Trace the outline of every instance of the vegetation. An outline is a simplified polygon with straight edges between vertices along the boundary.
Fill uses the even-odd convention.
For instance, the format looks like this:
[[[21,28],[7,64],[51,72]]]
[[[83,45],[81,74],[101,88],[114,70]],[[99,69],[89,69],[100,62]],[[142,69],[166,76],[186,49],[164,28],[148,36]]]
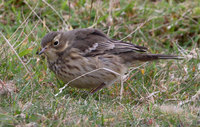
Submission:
[[[62,0],[57,1],[51,0],[43,0],[39,1],[35,0],[1,0],[0,5],[0,109],[0,126],[123,126],[200,126],[200,120],[200,48],[200,0],[194,0],[112,0],[108,1],[94,0],[76,0],[72,1]],[[148,47],[150,52],[155,53],[175,54],[183,57],[186,59],[178,61],[174,60],[150,62],[132,70],[127,81],[125,81],[123,86],[124,90],[123,95],[120,95],[121,85],[116,83],[91,96],[86,94],[86,90],[81,90],[69,87],[65,88],[63,92],[57,96],[55,95],[64,84],[60,81],[56,79],[55,75],[48,69],[45,57],[36,54],[41,49],[40,44],[42,37],[49,31],[63,30],[92,27],[100,29],[113,38],[120,39]]]

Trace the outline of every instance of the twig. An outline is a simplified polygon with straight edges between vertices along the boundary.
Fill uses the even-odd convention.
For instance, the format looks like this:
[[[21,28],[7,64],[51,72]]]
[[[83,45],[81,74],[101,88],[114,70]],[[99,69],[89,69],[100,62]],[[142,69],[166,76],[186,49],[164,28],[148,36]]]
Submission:
[[[122,76],[122,75],[110,69],[106,68],[99,68],[86,73],[81,75],[77,77],[72,80],[71,80],[61,88],[60,88],[58,93],[54,95],[57,96],[61,93],[62,93],[63,90],[72,82],[84,76],[97,71],[101,70],[105,70],[109,72],[111,72],[119,76],[120,76],[121,87],[120,92],[120,99],[122,99],[123,95],[122,97],[123,91],[123,82],[125,81],[124,78],[128,76],[132,71],[141,67],[142,66],[146,65],[148,62],[145,62],[145,63],[137,67],[131,69],[131,71],[129,71],[129,72],[126,76]]]
[[[121,83],[120,96],[120,100],[122,100],[123,96],[124,87],[123,82],[123,77],[121,75],[120,79],[121,77],[120,81]]]
[[[69,83],[65,84],[65,86],[64,86],[58,90],[60,91],[54,96],[58,96],[61,92],[62,94],[63,89],[64,89],[72,82],[82,77],[94,72],[101,70],[106,70],[107,71],[115,74],[120,76],[122,75],[110,69],[106,68],[99,68],[97,69],[96,69],[81,75],[68,82]]]

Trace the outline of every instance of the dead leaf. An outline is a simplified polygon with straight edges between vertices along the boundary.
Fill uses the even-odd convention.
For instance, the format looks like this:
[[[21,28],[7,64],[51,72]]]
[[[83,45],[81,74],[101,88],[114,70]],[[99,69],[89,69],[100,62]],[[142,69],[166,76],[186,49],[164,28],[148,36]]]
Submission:
[[[141,71],[142,75],[144,75],[145,71],[144,69],[139,70]]]
[[[15,84],[11,81],[5,82],[4,83],[1,79],[0,82],[0,95],[11,93],[17,91]]]

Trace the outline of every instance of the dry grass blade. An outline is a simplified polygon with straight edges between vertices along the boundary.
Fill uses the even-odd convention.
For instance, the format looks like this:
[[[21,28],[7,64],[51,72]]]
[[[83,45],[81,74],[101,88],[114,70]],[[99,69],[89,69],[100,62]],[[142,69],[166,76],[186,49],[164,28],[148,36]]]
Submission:
[[[61,0],[57,1],[53,0],[43,0],[39,1],[35,0],[1,0],[0,5],[0,90],[0,126],[64,126],[182,126],[200,126],[199,114],[200,84],[200,65],[199,61],[200,55],[200,47],[199,25],[200,9],[198,0],[189,1],[189,0],[174,1],[164,0],[148,0],[144,2],[140,0],[112,0],[108,1],[102,0]],[[101,30],[110,37],[115,39],[122,40],[147,47],[151,53],[172,54],[184,57],[186,59],[179,61],[175,61],[171,60],[167,61],[162,60],[153,62],[140,63],[136,62],[128,71],[125,75],[121,75],[107,68],[99,68],[90,72],[82,73],[66,84],[61,87],[56,79],[56,75],[49,69],[45,57],[36,55],[42,38],[46,33],[52,31],[82,28],[87,28],[93,27]],[[91,75],[94,76],[95,71],[100,71],[111,74],[111,72],[118,76],[117,83],[108,89],[103,89],[93,96],[88,96],[81,90],[66,88],[81,78],[86,78]],[[65,95],[66,91],[71,91]]]
[[[37,21],[34,27],[31,31],[30,33],[29,31],[29,33],[24,40],[23,40],[14,48],[17,49],[29,36],[33,33],[34,29],[39,25],[37,24],[41,21]]]
[[[67,21],[67,24],[65,23],[65,21],[62,16],[57,12],[53,6],[52,6],[47,2],[45,0],[42,0],[46,5],[49,6],[59,17],[62,20],[63,23],[66,26],[64,27],[67,31],[69,27],[71,30],[72,27],[69,22]],[[68,24],[68,25],[67,25]]]
[[[179,102],[178,106],[179,104],[179,106],[183,106],[183,105],[191,102],[195,102],[196,100],[196,102],[200,101],[200,88],[195,95],[191,97],[192,98],[184,101]]]
[[[17,57],[20,61],[28,73],[29,74],[31,75],[29,70],[25,64],[20,57],[16,51],[10,43],[2,33],[1,31],[0,33],[1,35],[10,47],[16,55]]]
[[[58,96],[61,92],[62,93],[63,90],[72,82],[76,80],[81,78],[82,77],[97,71],[101,70],[105,70],[109,72],[113,73],[119,76],[122,76],[120,74],[110,69],[106,68],[100,68],[96,69],[92,71],[88,72],[77,77],[70,81],[66,84],[64,85],[66,86],[64,86],[58,90],[60,91],[54,96]]]
[[[27,17],[20,25],[11,36],[8,40],[10,41],[16,34],[18,31],[27,21],[31,16],[33,12],[34,12],[37,7],[37,4],[34,8],[33,10],[32,8],[32,10]],[[25,27],[26,26],[24,26],[24,27]],[[13,44],[13,46],[14,46],[14,45]]]
[[[121,41],[129,37],[137,31],[142,27],[148,22],[153,19],[155,18],[153,17],[151,18],[150,18],[144,22],[140,24],[137,28],[125,37],[119,40],[120,41]]]
[[[26,0],[23,1],[27,4],[27,5],[37,17],[42,23],[43,21],[41,18],[35,11],[29,4]],[[50,29],[46,26],[45,26],[49,32],[50,32]]]

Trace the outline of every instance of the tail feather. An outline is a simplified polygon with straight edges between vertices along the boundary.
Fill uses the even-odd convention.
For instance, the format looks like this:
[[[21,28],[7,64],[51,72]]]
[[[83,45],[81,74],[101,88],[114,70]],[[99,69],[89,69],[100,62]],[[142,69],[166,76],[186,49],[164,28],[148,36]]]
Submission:
[[[131,62],[131,64],[136,62],[137,61],[141,61],[145,62],[146,61],[150,61],[162,59],[174,59],[179,60],[183,59],[183,57],[172,55],[156,54],[147,54],[135,53],[131,52],[133,53],[125,53],[120,55],[123,60],[125,64],[130,64]]]
[[[149,60],[153,59],[151,60],[162,59],[175,59],[180,60],[178,59],[183,59],[183,57],[171,55],[157,54],[147,54],[145,55],[151,59]]]

